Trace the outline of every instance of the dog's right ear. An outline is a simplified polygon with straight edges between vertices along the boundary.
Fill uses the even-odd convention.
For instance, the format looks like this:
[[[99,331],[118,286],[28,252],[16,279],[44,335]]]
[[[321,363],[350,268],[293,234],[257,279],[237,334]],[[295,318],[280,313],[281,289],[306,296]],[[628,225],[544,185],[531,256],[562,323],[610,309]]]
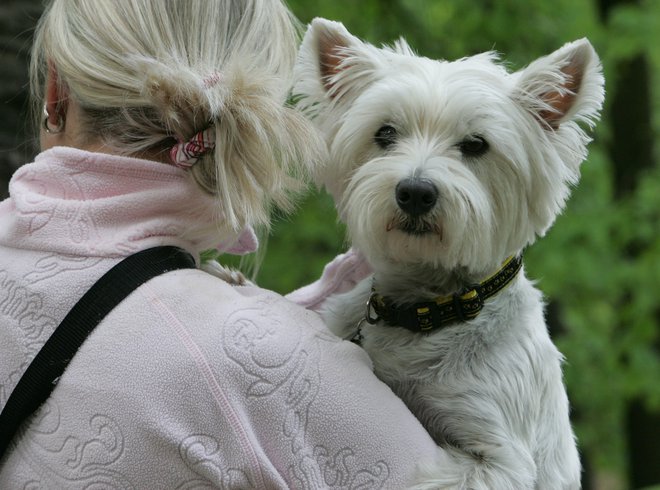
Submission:
[[[340,23],[321,18],[315,18],[308,27],[301,46],[295,73],[296,83],[293,94],[306,98],[309,105],[330,99],[337,102],[362,88],[372,81],[376,60],[372,53],[376,53],[376,49],[354,36]]]
[[[311,23],[310,29],[315,38],[316,50],[318,58],[318,65],[320,76],[320,80],[327,93],[333,96],[338,77],[345,66],[342,66],[349,56],[348,50],[354,40],[342,24],[318,18]]]

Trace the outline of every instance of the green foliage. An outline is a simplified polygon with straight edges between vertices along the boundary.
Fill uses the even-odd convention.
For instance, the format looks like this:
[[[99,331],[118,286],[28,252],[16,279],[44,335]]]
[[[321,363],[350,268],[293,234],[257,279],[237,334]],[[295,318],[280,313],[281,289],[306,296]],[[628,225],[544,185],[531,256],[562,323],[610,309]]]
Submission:
[[[326,193],[313,192],[301,203],[295,217],[287,219],[281,216],[275,220],[272,236],[269,242],[266,255],[260,268],[259,284],[274,290],[285,293],[318,279],[325,264],[333,257],[345,250],[345,232],[343,226],[338,223],[333,201]]]
[[[345,243],[345,228],[337,219],[333,201],[327,193],[311,190],[300,202],[294,216],[287,216],[278,212],[274,212],[272,228],[268,236],[258,232],[261,250],[266,250],[262,256],[237,257],[228,255],[218,257],[211,250],[202,254],[202,260],[217,259],[225,265],[238,268],[257,280],[260,286],[285,294],[303,285],[311,283],[319,277],[325,265],[330,259],[343,252],[348,247]]]
[[[562,328],[552,334],[567,360],[565,371],[580,446],[596,470],[612,471],[625,481],[626,465],[625,404],[634,399],[643,401],[649,409],[660,411],[659,307],[660,275],[660,171],[657,166],[642,176],[634,194],[616,200],[608,147],[615,145],[606,113],[597,127],[588,160],[583,166],[583,176],[566,209],[549,233],[526,252],[526,268],[530,277],[536,278]],[[317,15],[343,22],[351,32],[375,44],[390,43],[403,35],[415,50],[424,56],[452,59],[492,49],[502,52],[514,70],[574,39],[588,36],[603,59],[608,91],[606,104],[612,97],[617,78],[616,62],[642,52],[651,62],[656,87],[660,69],[660,1],[647,0],[613,9],[606,23],[599,17],[596,0],[441,0],[315,0],[289,0],[289,5],[305,24]],[[323,193],[314,192],[302,201],[297,212],[290,217],[277,216],[257,282],[284,294],[317,278],[328,261],[346,248],[343,227],[338,224],[332,200]],[[660,90],[653,94],[655,135],[660,127]],[[638,162],[629,162],[633,170]]]
[[[658,341],[658,293],[660,287],[660,240],[657,231],[660,227],[660,171],[656,169],[644,178],[638,192],[616,205],[612,202],[607,160],[598,147],[593,147],[589,161],[584,166],[582,182],[575,191],[566,211],[547,235],[527,251],[527,269],[530,276],[539,279],[539,286],[550,300],[560,305],[561,323],[567,330],[555,339],[567,359],[565,373],[571,401],[576,411],[574,418],[581,446],[590,454],[594,466],[624,472],[626,467],[625,414],[626,403],[635,399],[644,399],[649,409],[660,410],[660,360],[654,347]]]

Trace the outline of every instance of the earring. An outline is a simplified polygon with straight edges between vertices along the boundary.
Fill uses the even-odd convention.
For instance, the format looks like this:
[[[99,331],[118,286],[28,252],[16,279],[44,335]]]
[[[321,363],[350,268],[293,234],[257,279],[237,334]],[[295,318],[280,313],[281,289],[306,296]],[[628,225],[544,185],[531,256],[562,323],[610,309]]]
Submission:
[[[50,134],[54,134],[61,133],[64,128],[64,118],[58,117],[57,125],[54,127],[49,127],[49,119],[50,115],[47,109],[46,103],[44,104],[43,111],[44,117],[43,121],[42,126],[45,131]]]

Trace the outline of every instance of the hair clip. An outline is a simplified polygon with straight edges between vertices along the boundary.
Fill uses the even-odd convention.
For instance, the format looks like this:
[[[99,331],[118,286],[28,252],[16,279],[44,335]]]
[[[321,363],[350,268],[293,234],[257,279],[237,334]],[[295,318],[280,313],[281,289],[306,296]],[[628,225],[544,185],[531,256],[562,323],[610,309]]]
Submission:
[[[204,130],[197,133],[187,141],[178,143],[170,149],[170,157],[175,166],[186,169],[189,168],[197,162],[199,158],[215,148],[215,126],[212,125]]]

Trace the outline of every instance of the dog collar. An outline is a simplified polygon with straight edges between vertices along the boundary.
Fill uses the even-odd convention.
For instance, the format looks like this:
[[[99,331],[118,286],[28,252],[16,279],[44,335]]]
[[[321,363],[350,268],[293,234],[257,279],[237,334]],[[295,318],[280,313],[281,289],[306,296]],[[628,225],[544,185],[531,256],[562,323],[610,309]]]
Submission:
[[[398,306],[388,299],[375,292],[374,288],[367,304],[367,311],[365,319],[368,323],[374,324],[381,319],[386,325],[402,327],[414,332],[428,333],[458,322],[462,322],[476,318],[483,308],[485,301],[496,294],[509,285],[522,267],[522,256],[512,256],[504,262],[500,270],[479,284],[470,285],[461,291],[449,296],[442,296],[430,301]]]

